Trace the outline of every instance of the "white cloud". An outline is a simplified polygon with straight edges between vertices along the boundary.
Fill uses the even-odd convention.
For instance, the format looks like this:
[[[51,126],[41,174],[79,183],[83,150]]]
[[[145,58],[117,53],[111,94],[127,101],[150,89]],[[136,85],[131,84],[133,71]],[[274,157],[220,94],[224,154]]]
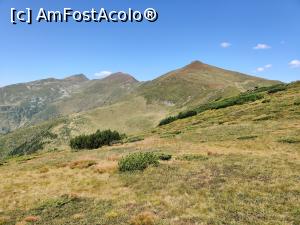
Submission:
[[[223,48],[229,48],[232,44],[228,42],[223,42],[219,45]]]
[[[271,68],[272,66],[272,64],[269,64],[265,65],[265,68]]]
[[[256,72],[263,72],[267,70],[268,69],[272,68],[272,64],[268,64],[262,67],[258,67],[256,70]]]
[[[266,44],[258,44],[254,47],[252,48],[255,50],[262,50],[269,49],[272,47]]]
[[[292,60],[289,64],[291,68],[296,68],[300,67],[300,60],[294,59],[296,60]]]
[[[258,72],[262,72],[265,71],[265,68],[263,67],[259,67],[255,70]]]
[[[104,78],[112,74],[112,72],[108,71],[100,71],[102,72],[98,72],[93,75],[97,77],[100,78]]]

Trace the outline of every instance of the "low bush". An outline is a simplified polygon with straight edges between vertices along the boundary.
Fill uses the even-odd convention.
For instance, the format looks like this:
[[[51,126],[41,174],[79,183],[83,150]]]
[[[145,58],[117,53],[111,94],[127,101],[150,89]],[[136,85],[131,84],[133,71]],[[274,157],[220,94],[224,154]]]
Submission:
[[[52,140],[57,138],[57,135],[50,132],[51,131],[46,130],[34,136],[30,139],[21,144],[13,149],[8,155],[11,156],[20,156],[32,154],[38,151],[43,149],[45,144],[49,143],[49,140]]]
[[[159,159],[160,160],[164,161],[168,161],[171,160],[172,156],[173,155],[167,154],[162,153],[157,155]]]
[[[168,117],[160,121],[159,126],[167,125],[168,124],[173,122],[177,120],[177,118],[173,116],[169,116],[171,117]]]
[[[272,88],[268,90],[268,93],[271,94],[276,93],[281,91],[285,91],[287,89],[286,85],[280,84],[278,85],[272,86]]]
[[[261,94],[249,93],[245,93],[247,94],[241,94],[238,96],[226,99],[210,104],[209,109],[218,109],[225,108],[236,105],[241,105],[249,102],[253,102],[257,100],[262,99],[264,96]]]
[[[132,143],[142,141],[144,140],[144,137],[134,136],[136,137],[131,137],[127,138],[126,142],[128,143]]]
[[[184,155],[177,157],[177,160],[190,161],[201,161],[208,160],[208,157],[203,155],[196,155],[190,154],[192,155],[188,154],[185,154],[187,155]]]
[[[123,136],[116,131],[107,130],[103,131],[98,130],[96,133],[89,135],[81,135],[71,139],[70,144],[71,148],[75,150],[88,149],[96,149],[106,145],[111,145],[111,144],[116,142],[122,140]]]
[[[197,115],[197,112],[195,111],[187,111],[185,112],[181,112],[178,114],[177,119],[182,119],[190,117]]]
[[[255,139],[259,136],[254,135],[251,135],[247,136],[243,136],[236,138],[239,140],[248,140]]]
[[[148,166],[152,165],[154,166],[158,166],[159,163],[158,158],[154,153],[148,152],[146,153],[134,153],[126,156],[121,159],[118,164],[119,170],[119,171],[123,172],[130,171],[145,170]]]
[[[300,139],[295,137],[283,137],[279,139],[278,142],[290,144],[296,144],[300,143]]]
[[[177,120],[182,119],[188,118],[193,116],[197,115],[197,112],[192,110],[191,111],[181,112],[176,116],[171,116],[164,119],[160,121],[159,126],[163,126],[164,125],[169,124]]]
[[[258,87],[251,91],[248,91],[248,93],[261,93],[265,92],[269,93],[267,92],[277,89],[279,87],[287,87],[287,85],[285,84],[274,84],[276,85],[262,87]]]
[[[223,99],[206,104],[200,106],[194,110],[179,113],[177,116],[171,116],[164,119],[159,123],[159,126],[165,125],[173,122],[179,119],[182,119],[194,116],[205,111],[210,110],[215,110],[223,108],[225,108],[236,105],[241,105],[249,102],[253,102],[261,99],[265,96],[261,93],[246,92],[234,97]]]

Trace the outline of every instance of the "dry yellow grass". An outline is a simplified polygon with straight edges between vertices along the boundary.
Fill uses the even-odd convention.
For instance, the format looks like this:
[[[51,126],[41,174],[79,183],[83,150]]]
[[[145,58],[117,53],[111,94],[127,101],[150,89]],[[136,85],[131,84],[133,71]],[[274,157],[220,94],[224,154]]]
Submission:
[[[154,130],[155,132],[144,133],[146,138],[142,141],[116,146],[112,146],[90,151],[72,152],[68,149],[57,152],[40,153],[31,158],[12,159],[0,167],[0,220],[14,224],[29,215],[40,216],[41,220],[37,224],[72,224],[173,224],[177,225],[186,224],[300,224],[299,198],[300,186],[299,180],[300,162],[300,151],[299,143],[290,143],[279,141],[282,137],[298,137],[300,133],[300,122],[299,106],[293,104],[294,98],[300,92],[292,91],[287,96],[280,92],[271,97],[271,102],[263,105],[257,102],[242,106],[208,112]],[[150,167],[143,172],[121,173],[117,170],[118,159],[130,153],[143,151],[163,152],[174,155],[172,160],[157,167]],[[275,118],[262,121],[252,120],[260,114],[274,113]],[[49,223],[45,217],[51,218],[56,222]],[[61,200],[65,194],[70,197]],[[46,202],[54,199],[54,203]],[[40,210],[41,203],[44,208]],[[77,200],[73,200],[74,195]]]
[[[70,163],[69,166],[72,169],[84,169],[88,168],[97,164],[97,162],[93,160],[78,160],[80,161],[75,161]]]
[[[41,218],[37,216],[28,216],[24,218],[25,223],[26,222],[33,223],[39,221]]]
[[[93,166],[93,170],[97,173],[102,174],[108,173],[111,174],[117,171],[117,162],[115,161],[99,161],[97,165]]]
[[[155,221],[156,217],[152,212],[145,211],[147,212],[143,212],[136,216],[131,219],[130,224],[133,225],[155,225]]]

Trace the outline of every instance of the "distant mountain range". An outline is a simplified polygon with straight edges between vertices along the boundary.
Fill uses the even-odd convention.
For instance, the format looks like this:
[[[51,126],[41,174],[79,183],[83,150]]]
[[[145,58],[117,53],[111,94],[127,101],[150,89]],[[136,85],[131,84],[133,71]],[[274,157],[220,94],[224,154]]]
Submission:
[[[138,129],[149,128],[168,113],[195,105],[208,102],[223,97],[228,97],[256,87],[269,86],[280,82],[272,81],[235,72],[226,70],[195,61],[185,67],[170,72],[151,81],[145,82],[139,82],[132,75],[121,73],[115,73],[103,79],[97,80],[90,80],[83,74],[73,76],[63,79],[57,79],[51,78],[27,83],[12,85],[0,88],[0,133],[5,134],[13,131],[19,128],[28,126],[59,117],[82,116],[90,121],[91,124],[97,123],[97,127],[109,126],[109,121],[114,120],[116,124],[111,126],[125,130],[127,126],[134,130]],[[110,112],[115,111],[119,113],[113,116]],[[117,122],[120,117],[122,121]]]

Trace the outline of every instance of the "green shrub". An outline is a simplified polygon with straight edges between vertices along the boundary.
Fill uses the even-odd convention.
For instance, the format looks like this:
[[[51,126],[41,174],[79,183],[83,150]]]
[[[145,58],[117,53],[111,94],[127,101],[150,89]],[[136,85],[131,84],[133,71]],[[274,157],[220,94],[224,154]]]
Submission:
[[[300,139],[295,137],[283,137],[278,140],[278,141],[282,143],[293,144],[295,144],[300,143]]]
[[[298,100],[297,98],[294,102],[294,105],[300,105],[300,98]]]
[[[162,126],[173,122],[177,120],[177,118],[173,116],[169,116],[171,117],[168,117],[160,121],[159,126]]]
[[[179,119],[183,119],[189,117],[194,116],[205,111],[210,110],[215,110],[223,108],[225,108],[236,105],[241,105],[249,102],[253,102],[260,99],[264,98],[264,95],[261,93],[246,92],[234,97],[229,98],[216,101],[206,104],[199,106],[197,109],[185,112],[182,112],[175,116],[168,117],[162,120],[159,124],[159,126],[165,125],[173,122]]]
[[[249,93],[245,93],[247,94],[241,94],[238,96],[222,100],[214,103],[210,105],[209,109],[219,109],[228,107],[236,105],[241,105],[249,102],[253,102],[257,100],[262,99],[264,96],[261,94]]]
[[[225,99],[215,102],[210,103],[198,108],[199,112],[201,112],[209,110],[215,110],[230,107],[236,105],[240,105],[259,100],[265,97],[264,96],[264,95],[260,93],[253,93],[249,92],[251,93],[243,93],[237,96]]]
[[[188,154],[180,156],[176,159],[180,160],[189,161],[203,161],[208,160],[208,157],[203,155],[193,155]]]
[[[192,110],[191,111],[181,112],[176,116],[171,116],[164,119],[160,121],[159,126],[163,126],[164,125],[169,124],[177,120],[186,118],[191,117],[197,115],[197,112]]]
[[[51,131],[46,130],[34,136],[30,139],[21,144],[13,149],[8,155],[11,156],[21,156],[35,153],[36,152],[43,149],[44,145],[48,143],[50,143],[45,140],[48,139],[53,139],[57,138],[57,135],[50,132]]]
[[[177,119],[182,119],[190,117],[197,115],[197,112],[195,111],[187,111],[185,112],[181,112],[178,114]]]
[[[168,161],[171,160],[172,156],[173,155],[167,154],[162,153],[157,155],[159,159],[160,160],[164,161]]]
[[[116,142],[122,140],[122,135],[120,134],[116,131],[107,130],[103,131],[98,130],[96,133],[89,135],[81,135],[74,138],[70,140],[70,144],[71,148],[76,150],[87,149],[96,149],[106,145],[111,145],[111,144]]]
[[[268,90],[268,93],[271,94],[276,93],[281,91],[285,91],[287,89],[286,85],[280,84],[278,85],[272,86],[271,89]]]
[[[134,136],[136,137],[129,137],[126,141],[126,142],[130,143],[142,141],[144,140],[144,137]]]
[[[264,87],[259,87],[254,90],[247,92],[250,93],[261,93],[265,92],[270,93],[274,93],[278,91],[282,91],[287,89],[288,85],[284,84],[275,84],[275,85]]]
[[[239,140],[248,140],[255,139],[259,136],[254,135],[251,135],[247,136],[243,136],[236,138]]]
[[[158,158],[154,153],[148,152],[146,153],[134,153],[126,156],[121,159],[118,164],[119,168],[119,171],[123,172],[130,171],[145,170],[149,165],[158,166],[159,163]]]

